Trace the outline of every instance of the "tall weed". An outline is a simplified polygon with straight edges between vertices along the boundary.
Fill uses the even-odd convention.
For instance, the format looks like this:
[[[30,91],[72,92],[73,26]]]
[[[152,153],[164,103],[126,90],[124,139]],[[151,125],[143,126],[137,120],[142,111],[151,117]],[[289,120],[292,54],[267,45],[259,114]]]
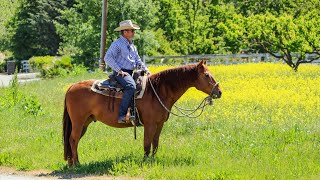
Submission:
[[[34,96],[25,94],[19,91],[19,84],[17,74],[17,68],[10,83],[9,89],[5,89],[4,94],[3,96],[0,96],[0,102],[1,106],[0,110],[11,110],[11,111],[15,108],[19,108],[23,109],[25,113],[32,115],[35,117],[41,114],[42,110],[41,104],[40,103],[38,99]]]

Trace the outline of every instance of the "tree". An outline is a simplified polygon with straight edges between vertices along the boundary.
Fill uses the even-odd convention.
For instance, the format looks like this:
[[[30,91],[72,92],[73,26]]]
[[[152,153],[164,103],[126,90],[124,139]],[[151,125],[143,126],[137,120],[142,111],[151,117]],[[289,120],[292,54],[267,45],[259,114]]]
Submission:
[[[279,17],[275,17],[275,16],[267,13],[267,14],[263,16],[259,15],[253,16],[248,17],[247,22],[247,26],[248,40],[251,44],[252,47],[256,46],[261,48],[275,57],[283,59],[286,63],[296,71],[301,63],[309,63],[318,58],[319,58],[319,49],[320,45],[319,37],[320,29],[319,18],[313,18],[315,17],[319,17],[319,14],[314,11],[304,16],[300,16],[300,17],[296,19],[290,15],[283,15]],[[308,60],[305,56],[313,53],[317,53],[317,56]],[[280,52],[280,55],[275,54],[274,52]],[[294,56],[295,53],[298,53],[297,57]]]
[[[14,15],[20,3],[20,0],[0,0],[0,5],[1,3],[0,10],[0,51],[7,49],[8,47],[10,37],[10,33],[8,31],[6,27],[9,21]]]
[[[246,18],[240,15],[234,16],[233,19],[224,24],[219,25],[220,29],[225,32],[224,38],[228,41],[236,43],[240,42],[243,43],[242,48],[246,47],[252,50],[266,52],[285,61],[288,65],[296,71],[301,63],[309,63],[319,58],[320,42],[320,38],[318,35],[320,32],[320,19],[314,17],[319,17],[319,13],[315,10],[306,14],[306,15],[295,18],[291,15],[284,14],[278,17],[269,13],[263,15],[259,14],[250,16]]]
[[[101,0],[94,0],[90,1],[82,0],[75,0],[75,3],[72,8],[66,9],[62,12],[61,18],[63,22],[67,22],[67,25],[59,23],[55,23],[59,34],[63,40],[60,47],[60,52],[64,54],[69,54],[75,56],[78,63],[84,63],[89,66],[91,66],[96,63],[99,56],[99,49],[101,30]],[[158,11],[158,6],[150,0],[130,0],[126,1],[122,0],[109,0],[108,9],[108,19],[107,23],[108,28],[107,37],[107,47],[109,47],[111,43],[119,37],[119,32],[115,32],[114,29],[119,26],[119,22],[123,20],[130,19],[141,26],[141,31],[136,31],[135,45],[136,44],[141,55],[145,53],[152,52],[150,49],[158,48],[154,31],[149,31],[157,21],[157,17],[153,17],[156,11]],[[141,52],[144,48],[146,52]]]
[[[233,4],[225,4],[217,0],[189,0],[179,1],[159,0],[160,10],[157,14],[159,18],[159,23],[156,25],[158,29],[163,29],[165,37],[170,41],[172,49],[180,54],[202,54],[225,53],[225,49],[223,47],[224,43],[220,33],[216,27],[220,22],[224,22],[234,14],[235,10]]]
[[[293,16],[294,17],[298,17],[312,10],[320,8],[320,2],[317,0],[279,0],[276,1],[272,0],[247,0],[243,1],[235,0],[223,0],[227,3],[231,3],[235,4],[237,11],[242,15],[246,17],[253,15],[270,13],[274,15],[278,16],[282,14],[288,14]]]
[[[52,55],[56,55],[60,42],[60,38],[56,32],[55,25],[54,27],[53,21],[57,20],[56,18],[60,15],[58,11],[63,8],[61,1],[37,0],[38,1],[30,0],[22,0],[21,6],[18,11],[10,22],[8,26],[12,34],[10,45],[10,49],[13,53],[14,57],[18,59],[27,59],[33,56]]]

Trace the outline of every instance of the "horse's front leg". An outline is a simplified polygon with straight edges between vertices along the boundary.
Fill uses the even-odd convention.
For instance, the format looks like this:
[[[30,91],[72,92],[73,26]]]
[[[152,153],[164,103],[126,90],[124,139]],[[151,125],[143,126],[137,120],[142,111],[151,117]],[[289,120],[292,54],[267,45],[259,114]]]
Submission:
[[[144,127],[144,158],[147,158],[149,156],[151,147],[151,143],[154,137],[156,129],[156,124],[145,124]]]
[[[158,123],[155,134],[153,138],[152,145],[152,157],[154,157],[157,152],[158,149],[159,139],[163,126],[163,123],[159,124]]]

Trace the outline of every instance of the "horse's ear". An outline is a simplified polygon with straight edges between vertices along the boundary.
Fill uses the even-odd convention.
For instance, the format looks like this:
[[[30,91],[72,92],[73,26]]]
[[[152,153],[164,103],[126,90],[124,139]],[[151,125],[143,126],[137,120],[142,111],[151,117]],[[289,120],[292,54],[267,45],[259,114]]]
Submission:
[[[197,68],[199,72],[204,72],[204,69],[205,71],[203,64],[204,66],[205,62],[206,61],[202,60],[197,64]]]
[[[201,60],[198,64],[197,66],[200,66],[204,64],[204,60]]]
[[[207,61],[203,59],[198,63],[198,65],[202,65],[202,64],[206,65],[207,63]]]

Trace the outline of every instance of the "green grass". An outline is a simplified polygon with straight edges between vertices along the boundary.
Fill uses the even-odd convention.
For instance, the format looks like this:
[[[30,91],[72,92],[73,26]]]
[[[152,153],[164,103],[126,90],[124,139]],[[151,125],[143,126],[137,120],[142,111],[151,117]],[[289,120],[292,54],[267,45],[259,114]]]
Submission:
[[[216,100],[213,106],[207,107],[204,114],[197,119],[179,118],[171,116],[165,124],[160,140],[160,148],[154,160],[143,161],[143,128],[138,128],[136,141],[133,137],[133,128],[117,129],[106,126],[99,122],[90,125],[86,134],[81,140],[79,146],[79,154],[81,166],[74,168],[67,168],[63,158],[62,131],[62,118],[64,94],[69,84],[86,79],[102,79],[106,74],[86,74],[64,78],[51,79],[32,83],[19,87],[20,92],[37,97],[43,109],[42,114],[36,117],[27,114],[18,107],[11,109],[0,108],[0,166],[6,166],[13,167],[19,170],[48,169],[53,171],[53,175],[78,173],[83,174],[106,174],[114,176],[141,177],[147,179],[320,179],[320,173],[320,112],[320,93],[317,87],[320,87],[319,66],[302,66],[297,74],[282,64],[250,64],[233,66],[215,66],[210,68],[216,79],[220,81],[223,91],[223,99]],[[193,107],[205,96],[193,89],[180,100],[178,105]],[[150,67],[151,71],[159,71],[156,67]],[[6,89],[0,89],[1,96]]]

